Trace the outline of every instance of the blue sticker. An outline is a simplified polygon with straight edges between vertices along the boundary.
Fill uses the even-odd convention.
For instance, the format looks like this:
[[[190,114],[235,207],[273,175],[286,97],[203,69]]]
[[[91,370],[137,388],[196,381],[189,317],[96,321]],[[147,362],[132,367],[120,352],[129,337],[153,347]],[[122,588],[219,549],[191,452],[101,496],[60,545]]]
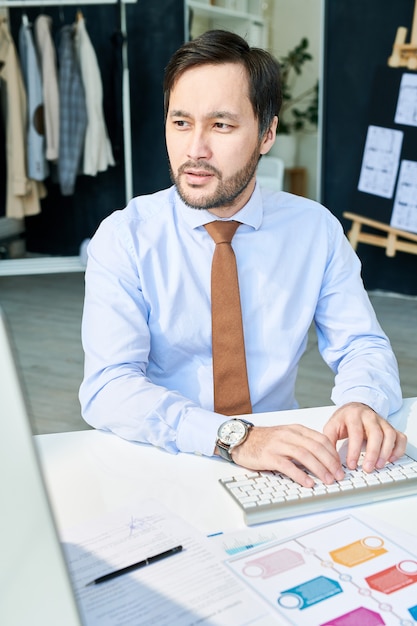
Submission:
[[[417,605],[414,606],[408,609],[409,612],[413,619],[417,621]]]
[[[298,609],[302,610],[327,599],[333,596],[343,592],[342,588],[338,582],[324,576],[319,576],[306,582],[281,592],[281,595],[278,599],[278,603],[281,607],[289,609]]]

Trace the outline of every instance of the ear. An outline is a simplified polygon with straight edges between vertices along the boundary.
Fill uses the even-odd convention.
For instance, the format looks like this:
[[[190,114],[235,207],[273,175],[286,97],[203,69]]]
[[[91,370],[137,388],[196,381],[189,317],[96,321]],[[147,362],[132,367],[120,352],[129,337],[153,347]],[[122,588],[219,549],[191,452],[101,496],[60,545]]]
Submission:
[[[278,117],[274,116],[272,123],[270,127],[265,134],[262,140],[260,148],[260,154],[263,155],[267,154],[270,150],[275,142],[278,122]]]

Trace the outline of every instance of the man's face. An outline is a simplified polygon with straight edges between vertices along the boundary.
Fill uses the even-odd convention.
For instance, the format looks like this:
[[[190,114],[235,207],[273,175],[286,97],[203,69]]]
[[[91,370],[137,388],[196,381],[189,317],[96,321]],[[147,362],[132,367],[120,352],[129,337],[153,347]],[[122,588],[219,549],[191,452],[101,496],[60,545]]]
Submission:
[[[172,178],[182,199],[190,206],[197,209],[208,209],[219,216],[225,217],[233,215],[245,205],[254,190],[256,168],[260,154],[269,151],[274,139],[258,141],[258,125],[248,95],[248,79],[243,65],[232,63],[217,65],[206,65],[186,70],[177,81],[171,91],[166,125],[166,140]]]

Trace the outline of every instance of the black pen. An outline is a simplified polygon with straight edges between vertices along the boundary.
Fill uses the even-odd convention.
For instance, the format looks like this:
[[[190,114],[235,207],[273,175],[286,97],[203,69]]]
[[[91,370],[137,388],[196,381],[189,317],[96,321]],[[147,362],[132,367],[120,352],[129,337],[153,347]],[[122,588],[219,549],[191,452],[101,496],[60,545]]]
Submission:
[[[139,562],[130,565],[123,568],[104,575],[86,584],[86,586],[90,586],[94,585],[99,584],[124,574],[141,568],[178,553],[182,551],[183,547],[179,545],[163,552],[147,558]]]

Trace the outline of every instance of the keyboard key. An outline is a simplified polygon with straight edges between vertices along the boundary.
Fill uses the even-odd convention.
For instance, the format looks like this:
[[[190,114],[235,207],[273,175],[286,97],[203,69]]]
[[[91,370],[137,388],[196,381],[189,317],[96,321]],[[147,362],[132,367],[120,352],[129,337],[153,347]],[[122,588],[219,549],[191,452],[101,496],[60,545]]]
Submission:
[[[387,473],[383,473],[379,474],[379,482],[382,483],[391,483],[393,482],[393,478]]]
[[[369,485],[373,485],[381,483],[380,482],[378,477],[379,476],[370,474],[365,478],[365,482]]]
[[[281,503],[286,501],[285,497],[277,495],[273,497],[272,500],[273,503]]]
[[[337,484],[328,485],[326,488],[327,492],[330,493],[339,492],[340,490],[340,488],[338,484],[336,483]]]
[[[247,509],[255,508],[257,505],[257,503],[255,502],[244,502],[246,503],[242,503],[242,507],[246,510]]]
[[[254,482],[249,479],[245,479],[247,480],[236,480],[234,483],[234,487],[245,488],[249,487],[252,488],[254,487]]]
[[[339,484],[341,492],[342,491],[346,491],[355,489],[355,487],[353,483],[351,482],[346,482]]]
[[[300,490],[300,498],[304,498],[313,497],[314,493],[313,489],[309,489],[305,488]]]
[[[394,475],[394,481],[398,482],[399,481],[407,480],[407,476],[401,473]]]
[[[239,497],[239,502],[243,503],[241,504],[255,503],[259,500],[257,496],[241,496],[243,497]]]

